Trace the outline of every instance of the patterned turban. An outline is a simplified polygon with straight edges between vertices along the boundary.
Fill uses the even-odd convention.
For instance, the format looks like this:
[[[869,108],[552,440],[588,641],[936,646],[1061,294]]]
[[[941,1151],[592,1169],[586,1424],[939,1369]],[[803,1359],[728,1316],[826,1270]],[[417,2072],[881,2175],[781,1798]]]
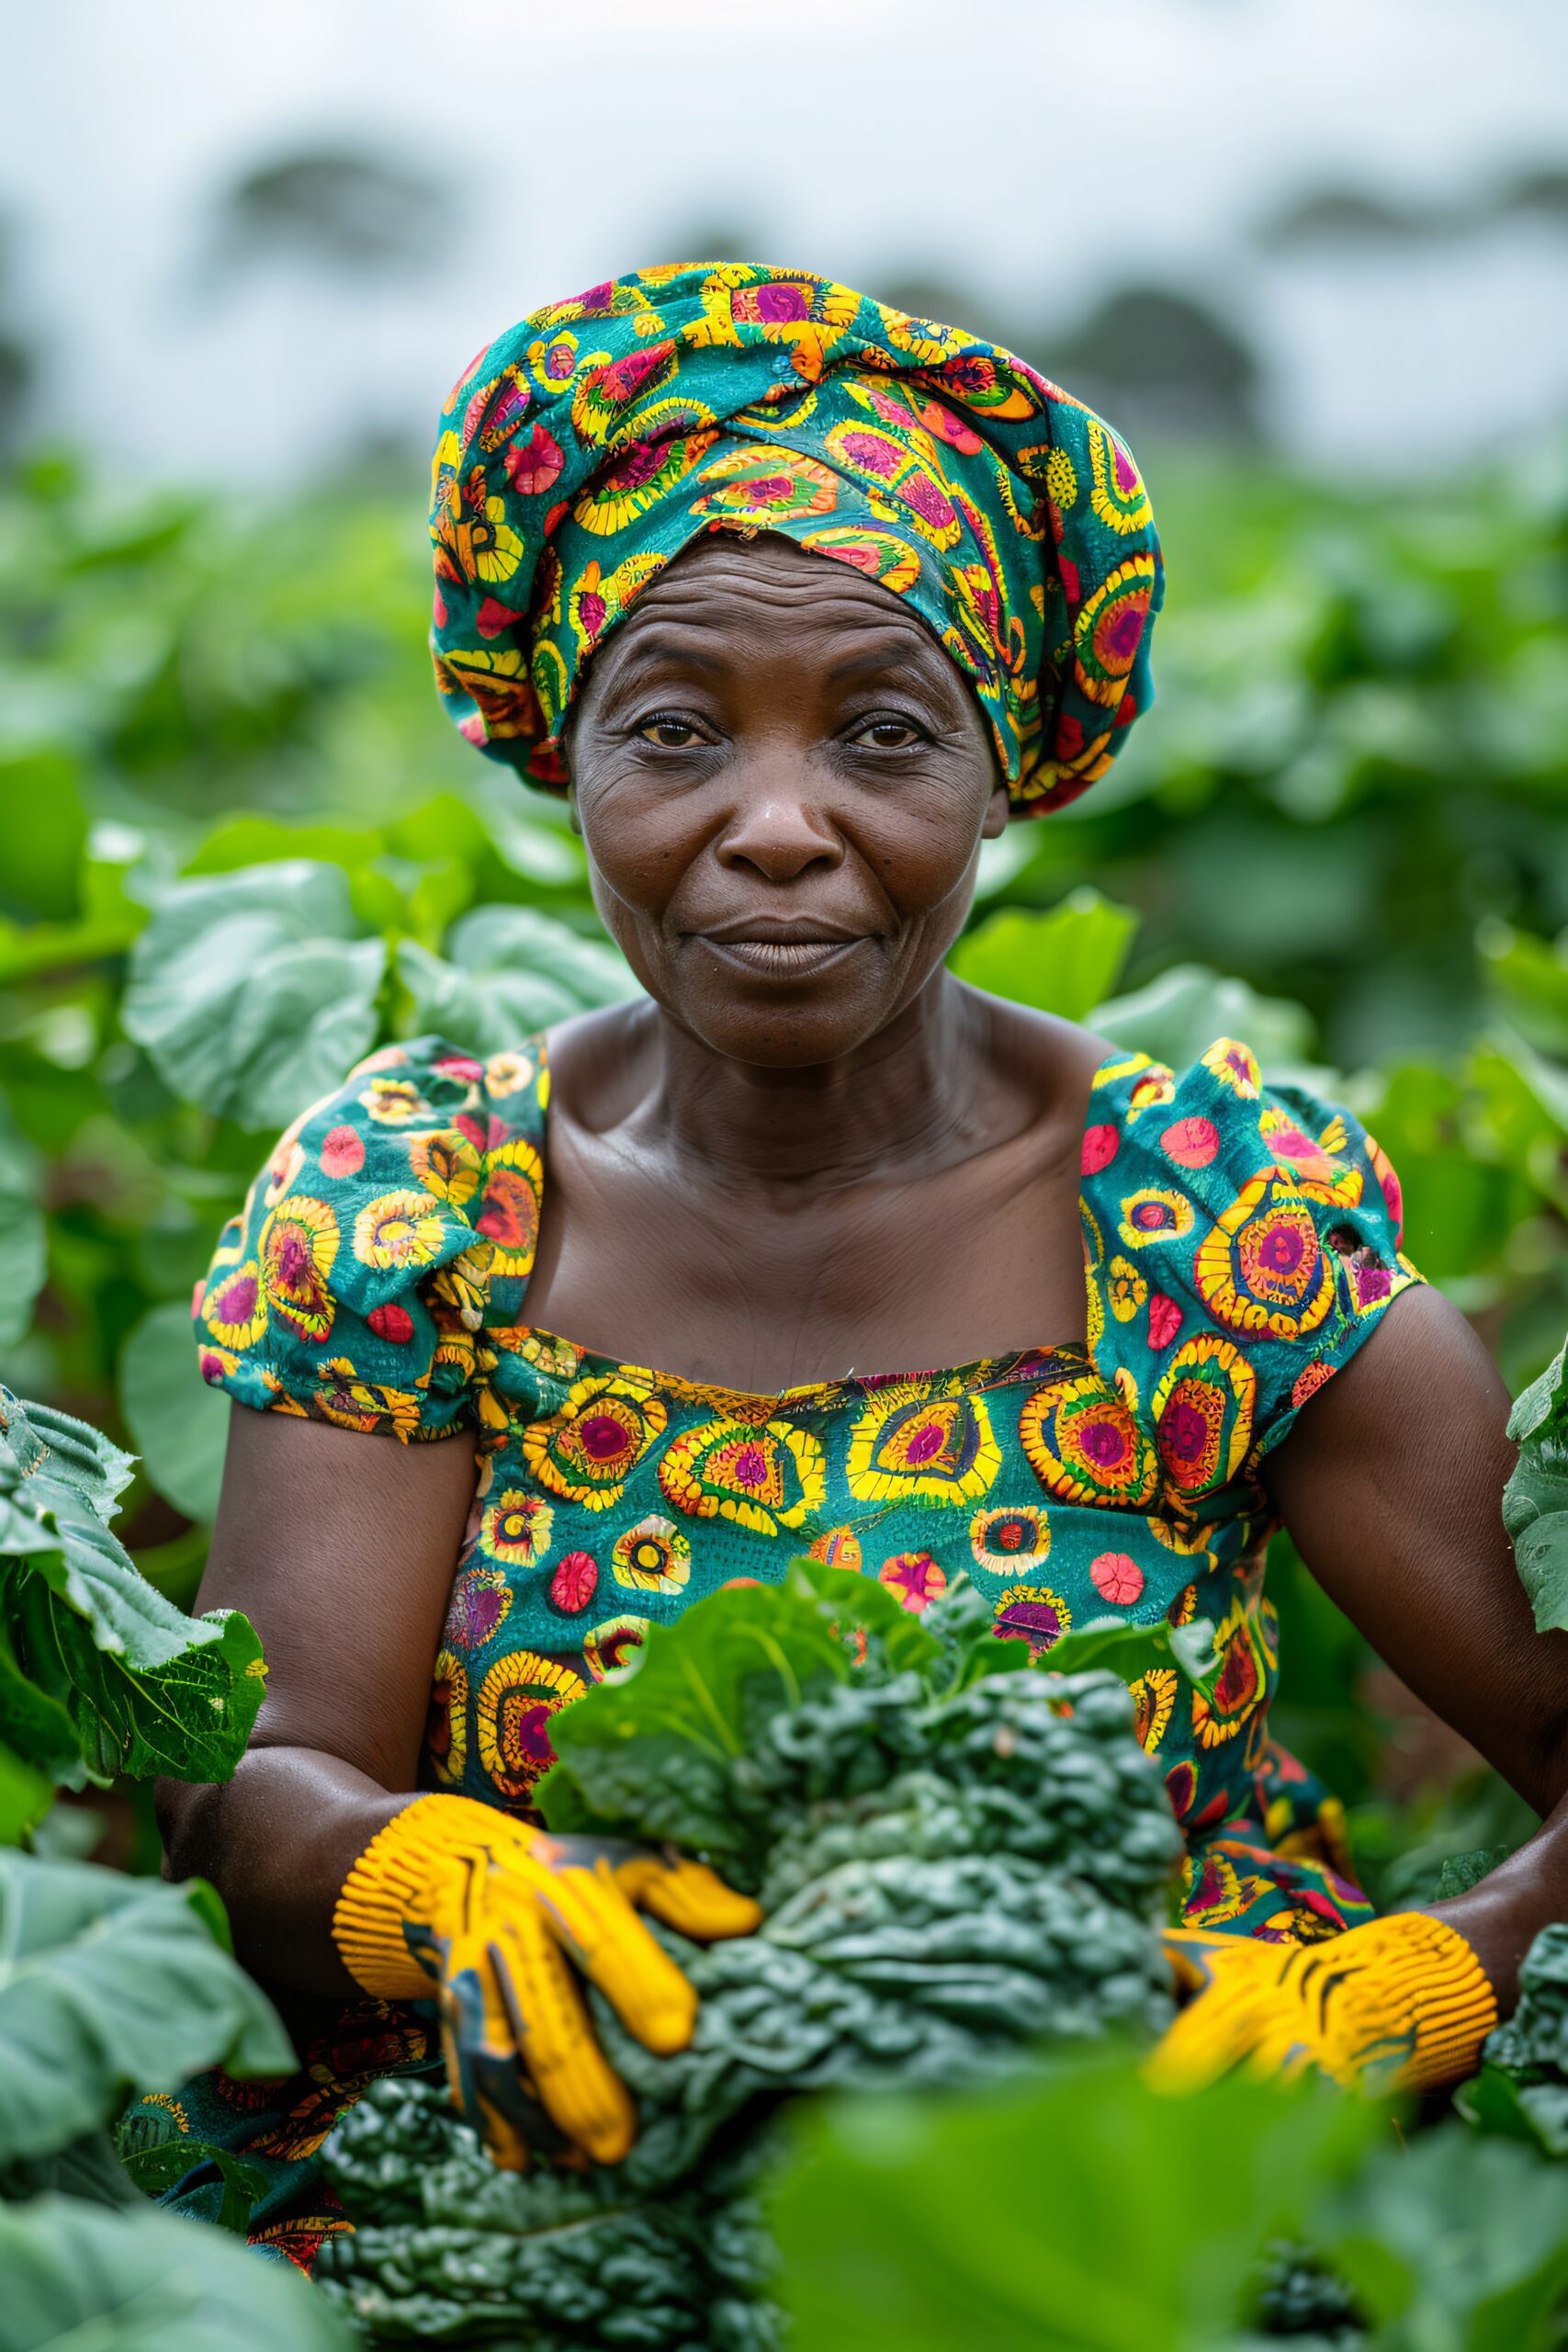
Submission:
[[[438,690],[466,738],[547,789],[565,788],[558,733],[589,658],[649,581],[704,532],[781,533],[819,556],[850,564],[908,602],[969,681],[990,730],[1015,814],[1041,815],[1073,800],[1104,772],[1153,694],[1147,646],[1164,588],[1160,550],[1147,495],[1130,453],[1100,418],[1009,352],[953,328],[908,315],[822,277],[739,263],[650,267],[539,311],[482,350],[450,393],[434,460],[431,524],[436,577],[433,639]]]

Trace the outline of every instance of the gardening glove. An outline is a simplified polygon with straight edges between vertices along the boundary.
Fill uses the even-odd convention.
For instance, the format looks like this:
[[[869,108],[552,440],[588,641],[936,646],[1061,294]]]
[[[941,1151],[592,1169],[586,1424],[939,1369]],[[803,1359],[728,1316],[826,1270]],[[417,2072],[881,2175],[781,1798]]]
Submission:
[[[429,1998],[434,1979],[450,2096],[502,2169],[522,2169],[528,2161],[527,2132],[543,2113],[577,2148],[602,2164],[621,2161],[635,2139],[635,2109],[595,2040],[573,1967],[602,1990],[631,2034],[661,2055],[685,2048],[694,2030],[698,1997],[637,1913],[637,1905],[685,1935],[701,1939],[750,1933],[762,1916],[751,1899],[734,1894],[705,1866],[616,1840],[553,1836],[466,1797],[434,1794],[416,1800],[395,1815],[355,1861],[333,1914],[333,1937],[348,1971],[367,1993],[396,2000]]]
[[[1156,2088],[1181,2093],[1201,2087],[1239,2064],[1255,2075],[1293,2079],[1313,2067],[1340,2084],[1382,2091],[1434,2089],[1472,2075],[1498,2014],[1495,1991],[1470,1944],[1454,1928],[1428,1914],[1400,1913],[1305,1945],[1270,1944],[1199,1931],[1173,1929],[1164,1939],[1179,1990],[1192,1996],[1148,2061],[1147,2076]]]

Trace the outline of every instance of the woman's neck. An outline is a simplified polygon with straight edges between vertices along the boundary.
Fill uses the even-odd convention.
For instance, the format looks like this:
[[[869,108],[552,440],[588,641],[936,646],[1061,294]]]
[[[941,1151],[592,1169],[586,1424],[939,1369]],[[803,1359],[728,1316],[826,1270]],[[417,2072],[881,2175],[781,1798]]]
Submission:
[[[981,1115],[989,1019],[987,1001],[942,972],[865,1046],[829,1064],[796,1069],[744,1065],[716,1054],[655,1008],[649,1007],[648,1090],[626,1122],[627,1138],[713,1171],[716,1177],[814,1192],[840,1189],[896,1170],[932,1169],[974,1148]]]

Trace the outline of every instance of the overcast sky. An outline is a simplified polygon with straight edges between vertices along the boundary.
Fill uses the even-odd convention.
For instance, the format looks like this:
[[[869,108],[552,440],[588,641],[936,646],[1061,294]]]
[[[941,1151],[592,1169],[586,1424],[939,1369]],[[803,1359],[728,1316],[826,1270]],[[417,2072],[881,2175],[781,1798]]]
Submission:
[[[1507,437],[1568,408],[1568,230],[1526,224],[1409,254],[1269,259],[1252,232],[1286,198],[1332,180],[1448,204],[1527,164],[1568,163],[1568,8],[1562,0],[0,0],[7,87],[0,208],[13,232],[13,310],[45,347],[51,418],[130,471],[266,477],[330,460],[364,427],[423,438],[435,402],[471,349],[535,304],[643,260],[672,258],[695,222],[735,222],[765,254],[871,287],[918,271],[1067,322],[1110,285],[1150,277],[1204,292],[1259,344],[1278,425],[1304,454],[1333,463],[1372,446],[1430,461]],[[242,169],[311,144],[364,145],[451,187],[454,221],[438,267],[347,288],[299,268],[264,270],[227,288],[202,277],[218,196]]]

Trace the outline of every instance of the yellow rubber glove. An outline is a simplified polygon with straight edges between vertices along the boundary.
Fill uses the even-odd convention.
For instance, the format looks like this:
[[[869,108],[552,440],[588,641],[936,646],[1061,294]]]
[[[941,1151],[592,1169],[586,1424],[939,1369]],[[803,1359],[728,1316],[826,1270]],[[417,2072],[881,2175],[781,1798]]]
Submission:
[[[1145,2072],[1156,2088],[1190,2092],[1243,2064],[1250,2074],[1292,2079],[1312,2067],[1337,2082],[1382,2091],[1431,2089],[1462,2079],[1478,2066],[1482,2044],[1498,2019],[1495,1991],[1472,1949],[1458,1931],[1428,1914],[1393,1914],[1325,1940],[1290,1947],[1192,1930],[1171,1930],[1164,1940],[1179,1991],[1193,1996],[1165,2034]]]
[[[731,1891],[705,1866],[618,1841],[554,1837],[466,1797],[434,1794],[415,1801],[393,1817],[355,1862],[336,1904],[332,1933],[348,1971],[367,1993],[397,2000],[437,1997],[450,2094],[502,2168],[523,2168],[543,2111],[568,2141],[600,2163],[617,2163],[632,2146],[637,2123],[630,2096],[607,2064],[591,2025],[573,1967],[607,1996],[626,2028],[655,2052],[672,2053],[691,2041],[698,2001],[690,1983],[637,1917],[637,1905],[684,1934],[702,1940],[750,1933],[761,1918],[756,1903]]]

